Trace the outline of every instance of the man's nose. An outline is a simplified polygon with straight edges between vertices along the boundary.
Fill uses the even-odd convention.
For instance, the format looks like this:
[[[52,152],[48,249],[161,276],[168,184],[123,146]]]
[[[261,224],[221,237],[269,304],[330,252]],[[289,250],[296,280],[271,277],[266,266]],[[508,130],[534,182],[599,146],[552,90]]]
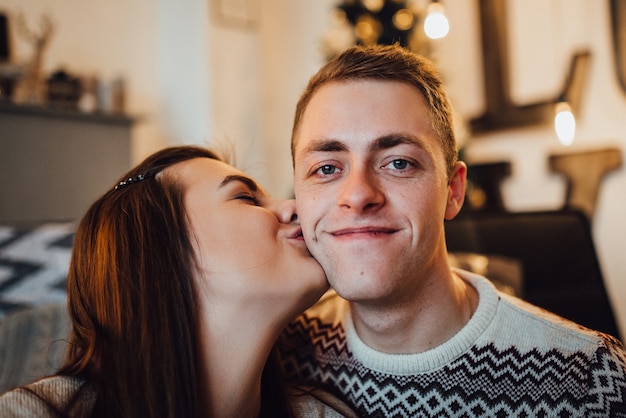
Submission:
[[[339,206],[359,211],[367,211],[381,206],[384,202],[384,197],[376,174],[367,168],[356,168],[347,173],[341,186],[338,202]]]

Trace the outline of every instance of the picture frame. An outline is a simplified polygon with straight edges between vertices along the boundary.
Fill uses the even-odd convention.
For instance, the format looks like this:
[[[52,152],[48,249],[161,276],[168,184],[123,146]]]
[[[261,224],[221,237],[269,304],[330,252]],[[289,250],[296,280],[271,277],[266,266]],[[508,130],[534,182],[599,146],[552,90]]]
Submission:
[[[626,94],[626,0],[610,0],[611,28],[615,61],[615,68],[618,80],[622,89]]]
[[[212,4],[213,13],[218,23],[227,26],[249,29],[253,29],[257,26],[260,15],[260,5],[258,0],[211,0]]]
[[[0,11],[0,63],[8,62],[10,57],[9,45],[8,16]]]

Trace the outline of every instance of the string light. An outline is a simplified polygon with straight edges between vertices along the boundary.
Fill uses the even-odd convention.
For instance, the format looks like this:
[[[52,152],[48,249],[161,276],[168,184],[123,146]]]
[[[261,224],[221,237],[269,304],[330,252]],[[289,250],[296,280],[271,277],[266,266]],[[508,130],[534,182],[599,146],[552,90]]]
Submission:
[[[402,31],[406,31],[410,30],[413,26],[415,18],[413,12],[408,9],[399,9],[393,16],[392,20],[393,24],[397,29]]]
[[[440,39],[445,37],[449,31],[449,24],[443,5],[438,0],[434,0],[428,5],[426,18],[424,22],[424,30],[427,36],[431,39]]]
[[[565,146],[569,146],[573,143],[575,134],[576,124],[575,118],[569,105],[566,101],[561,101],[556,104],[556,112],[554,122],[555,131],[560,143]]]

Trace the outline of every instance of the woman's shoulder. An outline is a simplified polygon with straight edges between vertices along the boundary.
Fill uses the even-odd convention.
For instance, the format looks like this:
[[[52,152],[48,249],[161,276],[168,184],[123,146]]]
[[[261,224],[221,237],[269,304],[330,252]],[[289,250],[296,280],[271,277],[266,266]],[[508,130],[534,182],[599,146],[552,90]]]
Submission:
[[[359,417],[348,405],[332,394],[322,389],[311,387],[298,386],[289,390],[291,408],[295,417],[305,417],[348,418]]]
[[[95,393],[85,385],[85,381],[81,379],[67,376],[51,376],[39,380],[33,383],[15,388],[5,393],[0,396],[0,416],[4,418],[33,417],[55,417],[61,415],[75,418],[89,416],[95,402]]]

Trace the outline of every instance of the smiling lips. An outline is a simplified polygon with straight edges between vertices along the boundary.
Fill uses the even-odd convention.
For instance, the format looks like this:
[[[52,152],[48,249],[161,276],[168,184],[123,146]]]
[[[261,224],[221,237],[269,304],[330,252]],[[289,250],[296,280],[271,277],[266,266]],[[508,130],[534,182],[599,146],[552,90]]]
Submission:
[[[384,227],[361,227],[357,228],[348,228],[335,231],[330,234],[336,237],[351,236],[351,237],[363,235],[371,236],[372,235],[391,234],[396,232],[398,230]]]

